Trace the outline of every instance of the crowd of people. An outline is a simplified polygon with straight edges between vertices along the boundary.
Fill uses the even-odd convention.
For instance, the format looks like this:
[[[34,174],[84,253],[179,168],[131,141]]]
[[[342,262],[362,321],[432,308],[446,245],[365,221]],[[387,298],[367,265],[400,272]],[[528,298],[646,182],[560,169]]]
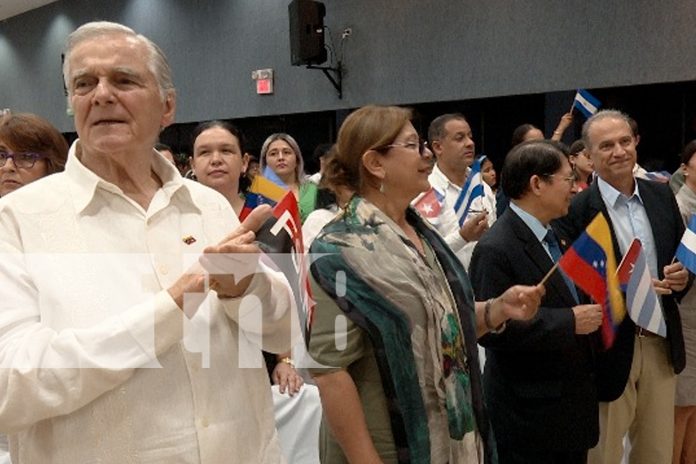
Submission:
[[[194,128],[187,165],[157,137],[174,119],[177,97],[166,56],[155,43],[125,26],[107,21],[83,24],[67,38],[63,72],[78,139],[70,146],[49,122],[31,113],[5,113],[0,119],[0,385],[0,463],[278,463],[285,462],[545,464],[696,463],[696,300],[690,272],[673,257],[696,206],[696,140],[684,147],[679,183],[650,181],[637,164],[638,136],[636,122],[620,111],[602,110],[583,123],[582,137],[568,148],[559,141],[574,119],[568,112],[550,137],[528,123],[517,128],[499,176],[490,158],[480,158],[482,194],[474,199],[465,218],[455,208],[476,159],[474,135],[464,114],[441,114],[430,123],[426,143],[415,130],[408,108],[369,105],[355,110],[342,122],[335,144],[317,148],[322,170],[308,177],[298,142],[286,132],[268,135],[256,159],[248,151],[243,133],[228,121],[206,121]],[[618,327],[613,345],[604,347],[599,331],[605,313],[555,264],[600,211],[608,221],[615,255],[624,256],[635,237],[641,240],[667,335],[659,335],[627,316]],[[309,255],[308,283],[314,302],[303,337],[290,280],[262,253],[257,234],[273,215],[269,205],[258,206],[240,223],[254,176],[269,178],[294,195]],[[289,426],[312,453],[300,457],[288,448],[271,384],[301,412],[322,406],[319,429],[297,421]],[[414,207],[431,189],[438,193],[436,214],[423,215]],[[294,356],[299,343],[307,358]]]

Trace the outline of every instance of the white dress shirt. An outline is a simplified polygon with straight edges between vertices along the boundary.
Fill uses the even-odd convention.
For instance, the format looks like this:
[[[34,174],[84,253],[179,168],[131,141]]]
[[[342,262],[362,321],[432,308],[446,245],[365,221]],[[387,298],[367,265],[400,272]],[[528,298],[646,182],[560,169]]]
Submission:
[[[451,182],[439,168],[436,163],[428,179],[430,183],[444,198],[437,222],[431,222],[440,233],[468,271],[472,253],[477,241],[468,242],[459,235],[460,228],[454,207],[462,188]],[[485,210],[488,214],[487,219],[490,227],[496,220],[495,196],[489,186],[483,181],[484,196],[474,199],[471,205],[471,212],[466,216],[469,218]]]
[[[244,298],[219,300],[212,291],[192,318],[186,318],[166,291],[206,246],[218,242],[239,224],[227,200],[211,189],[185,179],[158,153],[152,167],[163,183],[146,210],[81,164],[76,153],[79,141],[71,147],[65,172],[41,179],[0,199],[0,392],[0,432],[8,433],[13,463],[168,463],[282,463],[275,427],[269,382],[258,345],[262,335],[264,350],[281,353],[289,348],[288,330],[294,304],[283,277],[271,271],[255,277]]]

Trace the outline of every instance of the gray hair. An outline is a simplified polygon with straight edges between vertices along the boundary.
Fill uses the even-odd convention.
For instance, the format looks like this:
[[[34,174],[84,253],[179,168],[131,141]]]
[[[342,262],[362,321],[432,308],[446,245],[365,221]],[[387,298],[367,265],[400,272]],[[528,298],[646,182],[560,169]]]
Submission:
[[[586,148],[590,149],[591,145],[589,139],[588,133],[592,125],[597,122],[606,119],[624,120],[630,128],[630,117],[626,114],[620,111],[612,109],[606,109],[598,112],[586,120],[582,127],[581,135],[581,139]]]
[[[125,35],[133,38],[144,44],[149,51],[148,64],[149,69],[154,75],[158,83],[161,97],[163,101],[171,94],[175,93],[171,70],[164,52],[151,40],[128,27],[118,23],[103,21],[96,21],[84,24],[70,34],[67,39],[64,53],[63,74],[65,85],[68,92],[68,104],[70,108],[70,99],[72,92],[70,85],[70,56],[74,48],[80,43],[97,37],[109,35]]]
[[[276,141],[279,140],[285,141],[292,149],[296,156],[296,170],[297,182],[300,183],[304,181],[306,176],[304,172],[304,167],[303,158],[299,146],[293,137],[286,133],[274,133],[267,137],[262,146],[260,154],[260,167],[262,174],[267,165],[266,158],[268,152],[271,144]]]

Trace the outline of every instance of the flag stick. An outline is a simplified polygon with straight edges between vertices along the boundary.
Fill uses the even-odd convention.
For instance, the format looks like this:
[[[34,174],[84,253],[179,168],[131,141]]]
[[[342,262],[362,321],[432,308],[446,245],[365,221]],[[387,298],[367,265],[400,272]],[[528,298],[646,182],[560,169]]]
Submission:
[[[559,263],[557,261],[550,270],[546,274],[538,285],[544,285],[545,283],[555,271],[558,267]]]
[[[578,91],[576,89],[576,94],[573,98],[569,112],[570,113],[572,114],[572,112],[575,107],[575,102],[577,94]]]

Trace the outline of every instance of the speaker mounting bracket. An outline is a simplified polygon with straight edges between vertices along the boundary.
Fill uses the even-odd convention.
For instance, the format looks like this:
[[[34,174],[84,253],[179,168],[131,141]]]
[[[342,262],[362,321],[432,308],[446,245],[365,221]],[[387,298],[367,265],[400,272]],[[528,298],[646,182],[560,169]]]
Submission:
[[[342,77],[343,73],[342,62],[338,61],[336,67],[318,66],[310,65],[306,65],[306,69],[314,69],[321,70],[324,74],[329,80],[337,91],[338,93],[338,98],[342,100]]]

